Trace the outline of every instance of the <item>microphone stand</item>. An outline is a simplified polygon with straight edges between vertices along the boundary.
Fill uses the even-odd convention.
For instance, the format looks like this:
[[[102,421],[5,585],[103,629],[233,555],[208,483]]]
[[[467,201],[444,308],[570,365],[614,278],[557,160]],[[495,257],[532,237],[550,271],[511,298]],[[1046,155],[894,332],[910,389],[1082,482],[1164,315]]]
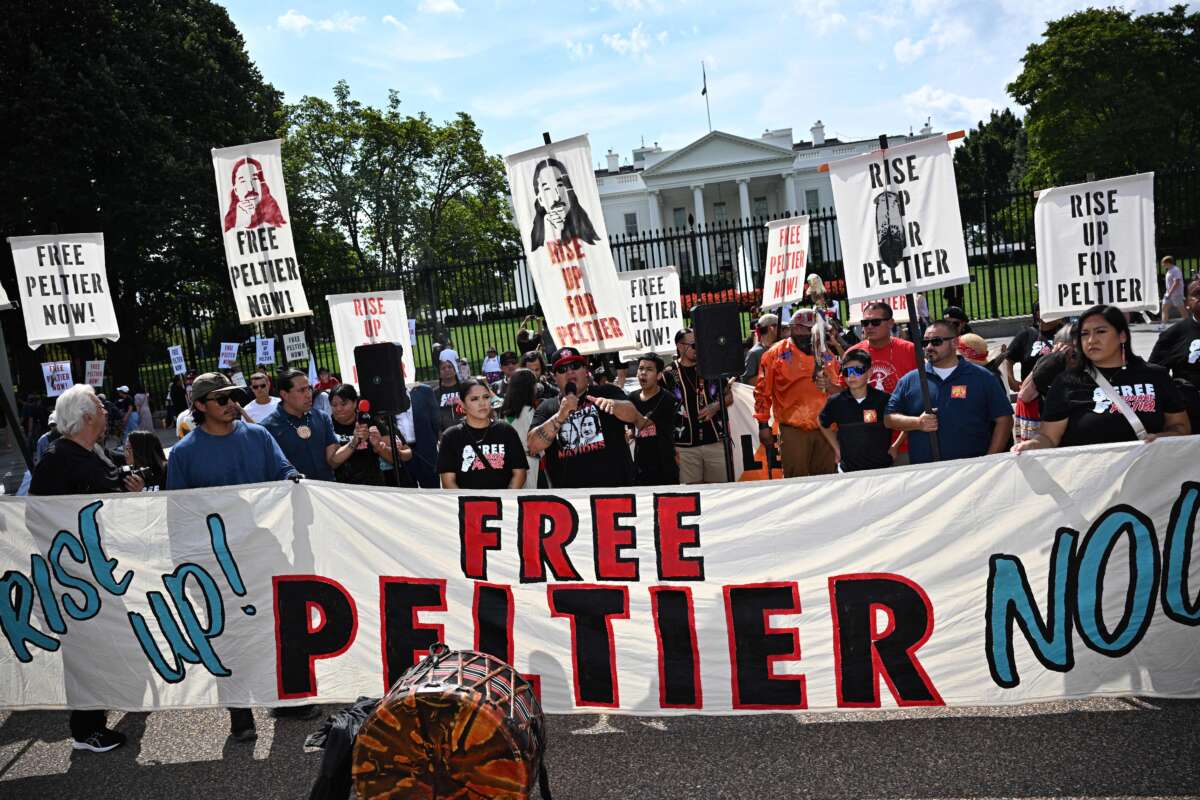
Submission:
[[[720,416],[724,433],[722,438],[727,480],[730,483],[734,482],[734,473],[731,434],[728,413],[725,401],[725,391],[728,385],[728,381],[731,375],[723,375],[718,379],[720,383],[718,398]],[[769,454],[767,454],[768,476],[769,478],[770,463]]]

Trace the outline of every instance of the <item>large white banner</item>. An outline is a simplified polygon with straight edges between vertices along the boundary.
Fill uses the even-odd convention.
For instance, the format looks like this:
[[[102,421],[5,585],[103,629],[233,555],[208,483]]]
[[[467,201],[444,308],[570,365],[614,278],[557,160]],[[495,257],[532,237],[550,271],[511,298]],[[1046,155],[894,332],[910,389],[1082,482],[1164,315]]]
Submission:
[[[763,297],[761,305],[763,309],[773,309],[802,301],[804,297],[807,260],[810,245],[809,218],[806,214],[795,217],[773,220],[767,223],[768,241],[766,264],[763,281]]]
[[[361,345],[391,342],[403,346],[402,361],[405,373],[404,378],[408,386],[416,382],[415,364],[409,337],[409,323],[403,290],[327,295],[342,379],[360,387],[354,356],[354,348]]]
[[[544,708],[554,713],[608,710],[639,715],[955,705],[993,705],[1105,695],[1199,697],[1200,559],[1194,546],[1200,490],[1196,437],[980,458],[847,475],[746,484],[541,493],[393,490],[308,481],[131,496],[0,498],[0,625],[0,708],[146,708],[352,702],[359,695],[378,695],[435,642],[496,653],[539,681]]]
[[[247,324],[311,315],[304,290],[293,238],[280,154],[280,139],[212,150],[223,239],[234,298],[240,322]]]
[[[1095,304],[1111,304],[1125,311],[1158,311],[1160,300],[1156,268],[1153,172],[1043,190],[1038,196],[1034,217],[1037,246],[1038,290],[1041,317],[1049,320],[1076,315]]]
[[[32,350],[43,344],[68,341],[95,339],[119,340],[120,335],[106,274],[103,233],[98,233],[9,237],[28,344]]]
[[[937,136],[829,163],[843,257],[847,296],[852,303],[939,288],[969,282],[970,278],[957,195],[952,153],[946,138]]]
[[[675,353],[674,335],[683,327],[681,305],[680,274],[675,266],[619,273],[619,280],[623,290],[632,332],[637,344],[634,349],[620,352],[619,356],[622,361],[630,361],[647,352],[652,352],[664,355]]]
[[[506,157],[506,164],[515,217],[542,312],[556,345],[573,346],[585,354],[635,349],[637,345],[613,261],[594,175],[589,144],[586,134]]]

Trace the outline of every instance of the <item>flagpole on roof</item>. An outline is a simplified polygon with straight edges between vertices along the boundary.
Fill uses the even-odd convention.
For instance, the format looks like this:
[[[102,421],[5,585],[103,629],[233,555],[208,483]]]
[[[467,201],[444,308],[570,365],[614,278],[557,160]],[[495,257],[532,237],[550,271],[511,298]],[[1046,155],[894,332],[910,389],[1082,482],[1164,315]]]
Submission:
[[[707,120],[708,124],[708,131],[712,132],[711,113],[707,91],[706,72],[704,62],[701,60],[702,72],[702,79],[703,83],[702,88],[702,95],[705,99]]]

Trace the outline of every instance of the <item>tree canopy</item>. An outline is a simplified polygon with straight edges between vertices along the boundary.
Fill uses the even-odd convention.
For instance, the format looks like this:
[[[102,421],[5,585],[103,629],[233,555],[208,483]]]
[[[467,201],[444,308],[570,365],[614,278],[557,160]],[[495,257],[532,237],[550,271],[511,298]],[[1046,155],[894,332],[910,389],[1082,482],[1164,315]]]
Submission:
[[[1196,164],[1200,149],[1200,13],[1189,13],[1181,4],[1166,12],[1136,16],[1119,9],[1087,9],[1048,23],[1043,40],[1029,46],[1023,59],[1023,71],[1007,88],[1015,100],[1027,108],[1025,123],[1028,136],[1028,182],[1035,185],[1062,184],[1085,180],[1088,173],[1103,177]]]

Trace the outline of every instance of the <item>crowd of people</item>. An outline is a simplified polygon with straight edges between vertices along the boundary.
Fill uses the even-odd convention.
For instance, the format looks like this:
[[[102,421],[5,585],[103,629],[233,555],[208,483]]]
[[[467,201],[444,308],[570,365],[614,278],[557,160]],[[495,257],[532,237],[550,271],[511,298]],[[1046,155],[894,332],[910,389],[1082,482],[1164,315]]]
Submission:
[[[758,316],[742,374],[723,381],[705,377],[691,328],[678,331],[672,363],[650,352],[631,365],[598,365],[570,346],[546,355],[536,341],[520,353],[488,351],[481,375],[471,375],[451,345],[438,345],[438,380],[409,387],[410,409],[390,419],[359,410],[357,388],[322,368],[314,385],[301,370],[252,374],[246,391],[218,371],[175,382],[169,396],[180,438],[166,457],[141,394],[120,386],[113,404],[84,384],[61,394],[36,445],[36,463],[27,488],[30,495],[87,494],[231,486],[300,478],[375,486],[480,490],[674,485],[724,482],[726,427],[720,406],[732,404],[734,382],[752,385],[760,443],[777,458],[783,477],[822,475],[1029,450],[1184,435],[1200,428],[1200,276],[1184,289],[1183,318],[1161,331],[1148,360],[1135,354],[1126,314],[1110,306],[1093,306],[1074,320],[1043,320],[1037,315],[994,360],[959,308],[920,326],[918,343],[899,336],[890,304],[873,302],[862,312],[861,339],[829,322],[818,309],[800,308],[786,324],[774,313]],[[122,744],[123,736],[106,727],[104,711],[75,711],[69,721],[76,748],[104,752]],[[230,709],[231,735],[237,742],[255,739],[254,718],[248,709]],[[114,414],[120,415],[125,437],[123,452],[105,450]],[[637,386],[625,391],[625,374],[632,366]],[[278,712],[305,715],[310,708]]]

